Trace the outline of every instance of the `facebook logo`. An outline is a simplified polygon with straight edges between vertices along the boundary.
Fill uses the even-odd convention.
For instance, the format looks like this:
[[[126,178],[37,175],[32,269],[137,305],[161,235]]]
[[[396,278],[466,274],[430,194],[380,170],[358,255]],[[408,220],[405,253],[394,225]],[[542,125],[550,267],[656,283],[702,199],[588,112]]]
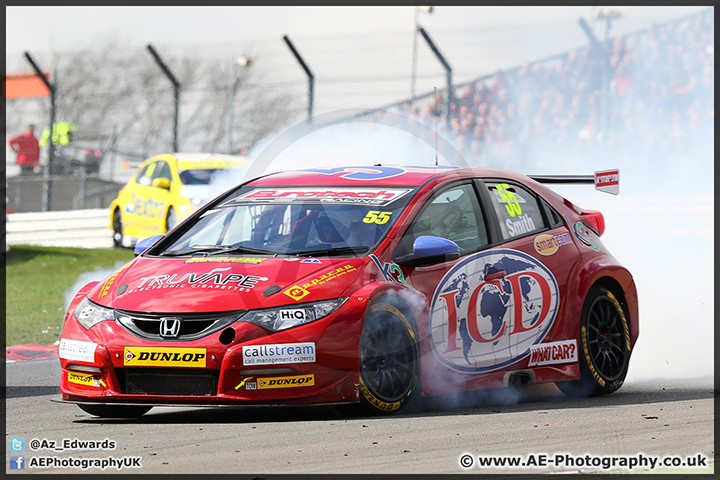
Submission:
[[[22,455],[11,455],[10,458],[10,469],[13,470],[24,470],[24,456]]]
[[[24,437],[11,437],[9,442],[10,446],[9,447],[11,452],[23,452],[24,450]]]

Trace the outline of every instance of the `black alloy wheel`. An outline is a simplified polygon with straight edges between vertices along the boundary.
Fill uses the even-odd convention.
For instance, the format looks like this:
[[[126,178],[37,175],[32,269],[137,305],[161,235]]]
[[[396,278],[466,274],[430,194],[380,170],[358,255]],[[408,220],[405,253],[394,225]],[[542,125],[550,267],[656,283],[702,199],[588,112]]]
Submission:
[[[417,341],[412,325],[404,313],[391,304],[379,302],[371,306],[364,324],[360,340],[359,353],[360,398],[361,404],[368,413],[396,413],[409,402],[418,383],[419,369]]]
[[[584,305],[580,326],[580,335],[579,356],[581,371],[581,379],[567,382],[558,382],[557,386],[567,395],[577,397],[600,395],[614,392],[622,386],[627,373],[630,355],[630,334],[627,321],[622,307],[614,294],[609,290],[595,285],[589,292]]]

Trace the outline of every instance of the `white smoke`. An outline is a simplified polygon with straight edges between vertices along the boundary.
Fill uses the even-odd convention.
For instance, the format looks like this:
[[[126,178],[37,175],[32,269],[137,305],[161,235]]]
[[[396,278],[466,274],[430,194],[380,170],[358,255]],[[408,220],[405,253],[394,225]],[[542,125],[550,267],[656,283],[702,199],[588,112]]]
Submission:
[[[81,289],[82,287],[91,282],[96,281],[102,281],[128,262],[117,261],[112,268],[108,269],[108,268],[97,267],[93,271],[80,274],[77,279],[64,293],[64,300],[65,311],[66,313],[73,299]]]
[[[683,189],[671,189],[666,196],[655,195],[653,182],[625,180],[621,169],[620,195],[616,197],[600,193],[590,196],[585,193],[568,193],[568,188],[554,188],[580,207],[602,211],[607,226],[602,241],[612,254],[633,274],[638,292],[639,310],[639,337],[631,359],[627,381],[660,378],[690,378],[712,376],[714,372],[714,205],[712,189],[698,189],[695,195],[685,195]],[[712,177],[712,163],[704,168],[685,172],[700,179],[705,175]],[[671,178],[666,178],[664,184],[675,185]]]

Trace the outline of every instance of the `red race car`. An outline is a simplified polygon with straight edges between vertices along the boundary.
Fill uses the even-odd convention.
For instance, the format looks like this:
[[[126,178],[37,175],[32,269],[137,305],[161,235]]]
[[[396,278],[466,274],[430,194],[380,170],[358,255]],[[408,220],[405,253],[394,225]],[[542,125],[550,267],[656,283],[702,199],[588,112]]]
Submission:
[[[66,314],[59,347],[62,402],[74,403],[93,416],[136,417],[159,405],[351,404],[368,413],[398,412],[415,395],[434,395],[521,384],[553,382],[567,395],[582,396],[610,393],[622,386],[638,332],[638,304],[633,276],[603,246],[604,217],[600,212],[582,209],[543,185],[550,182],[586,182],[617,194],[618,170],[587,176],[531,177],[507,171],[437,166],[379,166],[318,168],[272,174],[241,184],[216,198],[164,236],[138,243],[138,256],[103,281],[90,283],[79,291]]]

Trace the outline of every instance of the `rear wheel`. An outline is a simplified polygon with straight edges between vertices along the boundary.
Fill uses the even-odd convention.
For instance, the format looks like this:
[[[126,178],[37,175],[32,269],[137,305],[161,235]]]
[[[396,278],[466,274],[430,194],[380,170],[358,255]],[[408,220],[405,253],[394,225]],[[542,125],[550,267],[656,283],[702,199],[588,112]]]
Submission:
[[[367,413],[382,414],[397,412],[409,402],[418,383],[419,369],[417,340],[413,327],[404,313],[389,303],[378,302],[371,305],[364,323],[359,346],[360,407]]]
[[[618,300],[610,290],[599,286],[592,286],[584,303],[580,326],[579,347],[581,378],[577,380],[557,383],[558,388],[567,395],[573,397],[582,397],[606,394],[618,390],[622,385],[627,373],[630,355],[630,334],[626,317]]]
[[[172,206],[168,210],[166,218],[166,232],[168,232],[174,228],[178,223],[178,221],[177,216]]]
[[[116,406],[112,405],[94,405],[78,404],[78,407],[90,415],[107,418],[137,418],[148,412],[153,406],[134,406],[120,405]]]
[[[119,209],[115,209],[113,215],[113,246],[116,248],[123,248],[123,241],[124,237],[122,227],[122,223],[121,214]]]

